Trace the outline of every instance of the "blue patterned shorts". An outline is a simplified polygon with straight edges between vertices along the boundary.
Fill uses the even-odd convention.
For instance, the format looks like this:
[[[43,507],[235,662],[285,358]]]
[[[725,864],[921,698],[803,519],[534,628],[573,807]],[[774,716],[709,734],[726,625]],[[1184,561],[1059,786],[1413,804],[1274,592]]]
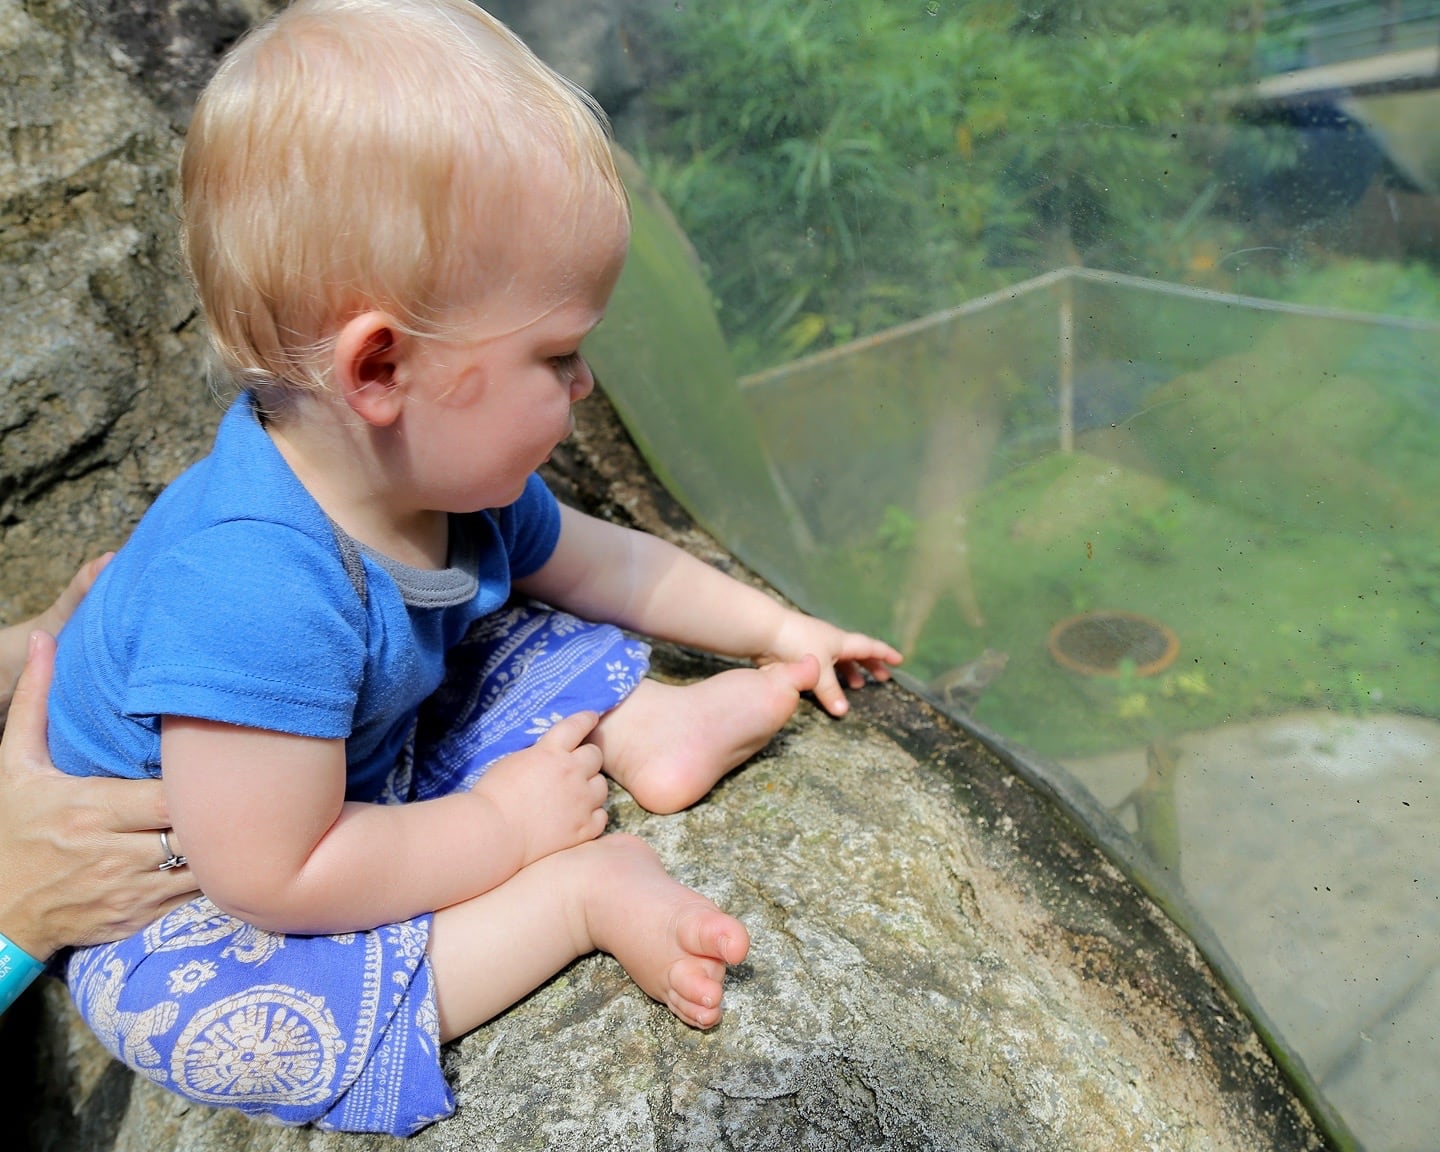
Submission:
[[[427,954],[431,916],[332,937],[271,934],[231,917],[200,896],[123,941],[73,952],[65,971],[76,1006],[107,1049],[137,1072],[195,1102],[233,1108],[282,1123],[406,1136],[453,1112],[455,1099],[441,1072],[437,1014]],[[592,625],[536,605],[516,605],[486,617],[449,656],[445,683],[421,712],[412,746],[392,775],[384,801],[402,803],[466,790],[498,758],[532,745],[555,721],[582,710],[606,711],[624,699],[648,670],[649,648],[609,626]]]

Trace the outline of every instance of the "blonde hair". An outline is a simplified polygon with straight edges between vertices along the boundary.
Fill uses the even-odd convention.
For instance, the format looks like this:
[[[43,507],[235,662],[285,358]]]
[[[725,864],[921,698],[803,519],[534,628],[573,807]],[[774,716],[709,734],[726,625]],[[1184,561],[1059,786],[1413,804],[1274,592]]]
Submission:
[[[333,336],[346,318],[372,307],[382,309],[414,336],[444,338],[451,309],[473,306],[513,283],[530,260],[556,258],[595,224],[628,212],[625,190],[615,169],[604,115],[591,98],[547,67],[505,26],[468,0],[298,0],[235,45],[198,101],[181,164],[184,249],[215,348],[228,374],[244,386],[325,387]],[[529,252],[517,237],[538,235],[545,241]]]

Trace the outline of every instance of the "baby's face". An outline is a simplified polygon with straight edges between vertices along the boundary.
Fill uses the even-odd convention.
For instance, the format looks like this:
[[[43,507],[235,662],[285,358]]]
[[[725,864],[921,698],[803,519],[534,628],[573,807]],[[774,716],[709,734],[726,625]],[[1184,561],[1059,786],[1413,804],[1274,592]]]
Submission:
[[[527,479],[573,429],[571,406],[589,394],[595,382],[580,350],[584,339],[602,319],[623,264],[628,243],[628,224],[614,220],[586,230],[584,242],[555,259],[539,258],[498,301],[491,300],[475,311],[476,335],[431,342],[424,348],[403,415],[419,462],[428,507],[451,513],[506,506],[518,498]]]

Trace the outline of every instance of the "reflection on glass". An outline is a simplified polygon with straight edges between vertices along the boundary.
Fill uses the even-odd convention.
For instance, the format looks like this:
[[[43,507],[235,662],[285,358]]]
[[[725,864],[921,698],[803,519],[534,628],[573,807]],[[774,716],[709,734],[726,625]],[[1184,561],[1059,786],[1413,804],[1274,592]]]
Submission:
[[[1436,663],[1440,593],[1440,392],[1433,384],[1440,325],[1375,321],[1074,271],[1062,273],[886,336],[746,380],[757,428],[819,547],[802,580],[807,600],[842,618],[896,637],[936,697],[1017,743],[1064,765],[1129,831],[1204,917],[1308,1069],[1358,1129],[1369,1110],[1394,1134],[1393,1109],[1421,1108],[1440,1052],[1440,908],[1432,893],[1440,868],[1435,771],[1440,759]]]
[[[1085,271],[1064,271],[885,335],[743,381],[762,439],[818,546],[800,581],[807,601],[851,623],[891,635],[908,650],[910,670],[947,706],[1065,768],[1125,827],[1214,932],[1273,1021],[1341,1112],[1377,1148],[1389,1147],[1407,1110],[1419,1125],[1440,1051],[1440,906],[1433,888],[1440,871],[1438,642],[1440,629],[1440,399],[1440,325],[1290,307]]]
[[[1440,392],[1440,4],[1433,0],[1060,4],[747,1],[678,8],[655,33],[675,69],[627,140],[697,246],[741,380],[738,391],[716,383],[749,509],[717,534],[805,606],[896,641],[917,684],[950,710],[1019,751],[1172,906],[1301,1061],[1322,1102],[1371,1152],[1420,1152],[1433,1146],[1430,1078],[1440,1063]],[[652,459],[705,439],[691,418],[663,425],[667,387],[694,401],[694,386],[670,379],[641,384]],[[723,506],[724,452],[702,448]],[[620,406],[629,383],[619,371],[605,379]]]

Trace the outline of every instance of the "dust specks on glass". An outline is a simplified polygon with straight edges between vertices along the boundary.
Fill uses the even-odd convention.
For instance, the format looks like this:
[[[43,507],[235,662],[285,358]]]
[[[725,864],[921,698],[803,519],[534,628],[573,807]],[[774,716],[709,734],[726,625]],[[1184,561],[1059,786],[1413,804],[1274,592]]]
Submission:
[[[1373,1152],[1428,1146],[1433,1109],[1428,1081],[1440,1058],[1440,700],[1440,387],[1440,4],[1432,0],[1206,0],[1181,6],[1130,0],[1088,6],[844,0],[812,7],[757,0],[676,10],[664,43],[676,63],[630,145],[701,259],[707,289],[693,303],[713,355],[648,392],[644,372],[614,373],[606,386],[667,482],[734,550],[805,607],[899,643],[911,681],[955,714],[1066,773],[1202,940],[1215,940],[1329,1105]],[[618,355],[597,333],[596,366]]]

